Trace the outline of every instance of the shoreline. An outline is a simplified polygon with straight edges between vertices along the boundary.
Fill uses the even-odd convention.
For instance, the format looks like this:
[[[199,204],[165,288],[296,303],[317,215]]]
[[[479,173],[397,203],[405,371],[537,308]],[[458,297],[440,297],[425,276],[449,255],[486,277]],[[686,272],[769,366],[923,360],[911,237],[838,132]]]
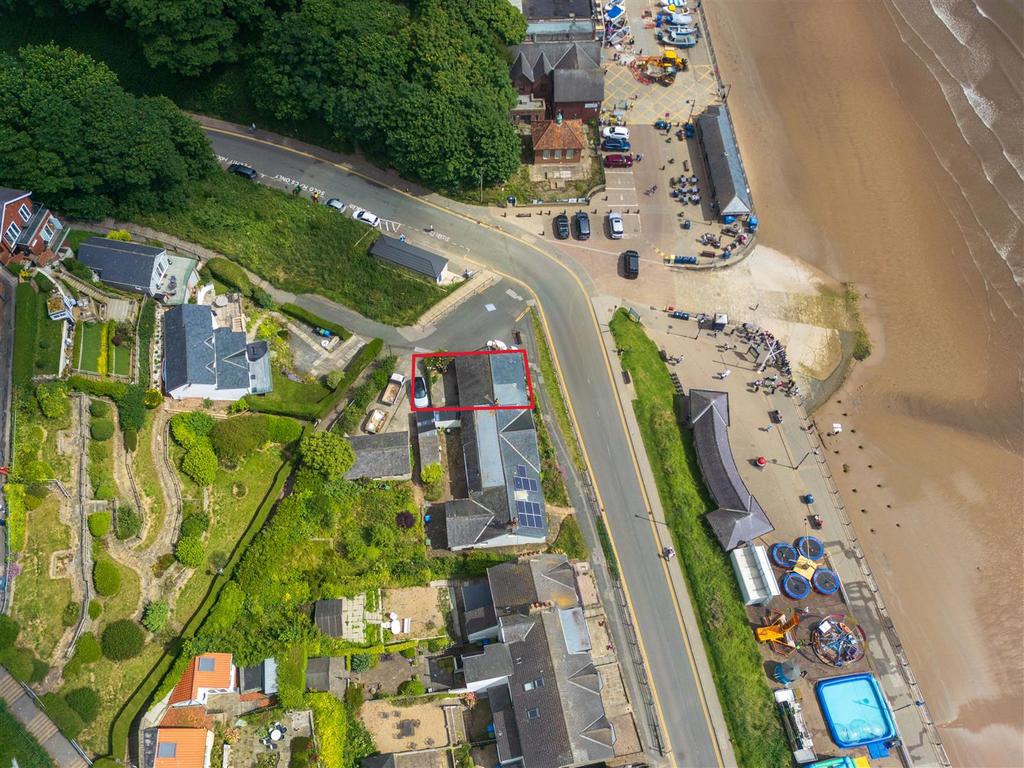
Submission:
[[[959,764],[1022,765],[1024,655],[1018,640],[1024,626],[1021,607],[1000,585],[1021,583],[1020,549],[1024,541],[1018,511],[1021,494],[1021,374],[1024,358],[1015,340],[1024,326],[1014,301],[1018,296],[997,253],[984,262],[985,233],[976,231],[1001,205],[975,167],[964,167],[957,149],[967,139],[931,73],[889,17],[887,3],[877,0],[861,4],[715,4],[710,13],[723,72],[733,83],[730,111],[747,156],[750,185],[758,189],[763,244],[812,264],[840,280],[853,282],[863,294],[862,318],[875,350],[862,365],[853,365],[829,399],[815,410],[820,422],[843,422],[845,431],[833,457],[850,470],[835,474],[864,550],[902,636],[951,760]]]

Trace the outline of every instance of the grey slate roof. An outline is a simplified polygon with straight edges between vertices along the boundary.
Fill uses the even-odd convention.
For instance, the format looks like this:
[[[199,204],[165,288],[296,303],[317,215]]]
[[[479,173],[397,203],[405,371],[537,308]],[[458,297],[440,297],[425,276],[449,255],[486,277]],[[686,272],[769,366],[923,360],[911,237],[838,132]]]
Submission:
[[[728,551],[775,530],[761,506],[747,489],[739,473],[728,439],[729,413],[727,392],[691,390],[689,394],[689,417],[701,472],[718,508],[707,515],[708,521],[723,548]]]
[[[515,714],[508,685],[503,683],[489,688],[487,694],[492,714],[499,762],[503,764],[522,756],[522,751]]]
[[[594,12],[593,5],[593,0],[523,0],[523,13],[528,20],[543,19],[559,19],[574,17],[578,18],[590,18]]]
[[[582,69],[576,70],[556,69],[553,76],[553,100],[555,104],[581,102],[601,102],[604,98],[604,75],[602,69]]]
[[[26,195],[31,194],[27,191],[12,188],[0,187],[0,207],[5,206],[6,204]]]
[[[398,478],[408,478],[411,474],[409,433],[405,431],[356,436],[347,438],[355,454],[355,461],[344,477],[351,480],[361,478],[377,479]]]
[[[332,637],[341,637],[343,628],[342,615],[342,608],[343,604],[341,599],[330,599],[326,600],[319,600],[315,603],[314,612],[314,620],[317,627],[325,634]]]
[[[751,201],[746,177],[740,161],[737,144],[726,111],[722,105],[711,105],[696,120],[698,132],[707,165],[713,192],[721,214],[741,215],[751,212]]]
[[[464,656],[463,660],[465,680],[467,684],[511,675],[513,671],[512,659],[509,650],[509,646],[503,643],[491,643],[485,646],[482,653],[471,656]]]
[[[464,407],[494,405],[493,385],[490,365],[487,359],[488,355],[471,355],[458,357],[454,360],[459,406]]]
[[[212,309],[205,305],[182,304],[171,308],[164,314],[164,377],[165,389],[172,391],[187,384],[213,385],[219,390],[249,389],[257,393],[270,391],[272,384],[268,348],[265,342],[246,343],[245,334],[225,327],[213,328]]]
[[[461,590],[462,594],[463,607],[462,616],[467,636],[493,629],[497,626],[497,621],[489,583],[477,581],[464,585]]]
[[[370,254],[389,262],[427,276],[436,281],[442,276],[448,264],[448,260],[444,257],[395,238],[381,235],[370,247]]]
[[[148,293],[156,260],[161,254],[165,253],[165,249],[131,242],[123,242],[100,237],[92,237],[81,243],[76,254],[77,259],[95,272],[101,281],[126,290]]]
[[[343,694],[346,684],[344,678],[344,661],[339,657],[316,657],[308,659],[306,671],[306,691],[329,692],[338,695]]]
[[[513,64],[510,74],[514,81],[520,75],[533,84],[543,76],[551,76],[553,72],[560,70],[594,70],[603,77],[601,66],[601,43],[597,41],[588,40],[584,41],[538,42],[525,42],[509,48]]]

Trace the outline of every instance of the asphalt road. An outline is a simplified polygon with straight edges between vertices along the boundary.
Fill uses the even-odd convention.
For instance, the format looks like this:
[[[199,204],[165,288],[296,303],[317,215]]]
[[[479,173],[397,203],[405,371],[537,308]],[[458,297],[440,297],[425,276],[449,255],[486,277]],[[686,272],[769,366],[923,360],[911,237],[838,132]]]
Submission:
[[[669,764],[706,767],[720,765],[713,734],[703,708],[683,636],[684,630],[672,607],[676,599],[661,562],[622,419],[617,406],[599,333],[607,333],[606,317],[597,328],[588,295],[592,288],[586,276],[541,237],[533,244],[551,259],[516,239],[458,215],[437,209],[428,199],[418,200],[339,168],[285,148],[239,136],[209,132],[214,151],[224,160],[243,162],[260,171],[265,182],[286,189],[298,183],[370,210],[387,221],[387,230],[419,237],[429,226],[435,227],[435,247],[456,259],[469,259],[523,281],[536,296],[543,308],[616,547],[659,706],[664,735],[670,745]],[[478,329],[471,323],[452,323],[450,317],[442,322],[447,330],[438,334],[451,342],[463,334],[468,345],[479,346]],[[364,330],[349,316],[348,321],[355,332],[373,332],[376,323]],[[704,680],[705,695],[715,696],[713,681]],[[401,344],[402,334],[391,330],[388,342]],[[410,347],[429,344],[431,336],[415,341],[406,340]],[[703,652],[700,637],[689,639],[698,652]]]

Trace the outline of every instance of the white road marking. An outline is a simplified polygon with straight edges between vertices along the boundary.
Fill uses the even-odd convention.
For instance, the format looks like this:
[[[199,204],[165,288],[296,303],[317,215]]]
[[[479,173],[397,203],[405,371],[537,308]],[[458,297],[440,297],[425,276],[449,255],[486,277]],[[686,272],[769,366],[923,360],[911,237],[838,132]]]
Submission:
[[[492,312],[496,311],[496,306],[493,304],[487,303],[489,304],[485,304],[485,308],[487,312]]]
[[[517,301],[522,301],[523,297],[515,292],[512,288],[508,288],[505,293],[512,298]]]
[[[380,219],[379,225],[382,231],[387,232],[397,232],[401,228],[402,224],[398,222],[384,219]]]

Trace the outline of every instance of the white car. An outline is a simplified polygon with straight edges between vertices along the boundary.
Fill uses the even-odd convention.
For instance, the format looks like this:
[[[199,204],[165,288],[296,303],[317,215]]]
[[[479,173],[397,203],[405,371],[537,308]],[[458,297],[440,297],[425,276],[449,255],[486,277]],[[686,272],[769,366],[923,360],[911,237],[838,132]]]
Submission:
[[[330,198],[326,201],[325,205],[339,212],[343,212],[346,208],[346,204],[342,201],[336,198]]]
[[[608,214],[609,232],[611,239],[622,239],[624,235],[624,226],[621,214],[613,211]]]
[[[429,392],[426,381],[423,377],[417,376],[414,380],[414,386],[413,390],[414,404],[416,408],[426,408],[430,406],[429,396]]]
[[[354,210],[353,218],[366,224],[372,227],[378,227],[380,220],[378,216],[362,208]]]
[[[628,128],[623,126],[607,126],[602,129],[602,138],[619,138],[629,140],[630,132]]]

